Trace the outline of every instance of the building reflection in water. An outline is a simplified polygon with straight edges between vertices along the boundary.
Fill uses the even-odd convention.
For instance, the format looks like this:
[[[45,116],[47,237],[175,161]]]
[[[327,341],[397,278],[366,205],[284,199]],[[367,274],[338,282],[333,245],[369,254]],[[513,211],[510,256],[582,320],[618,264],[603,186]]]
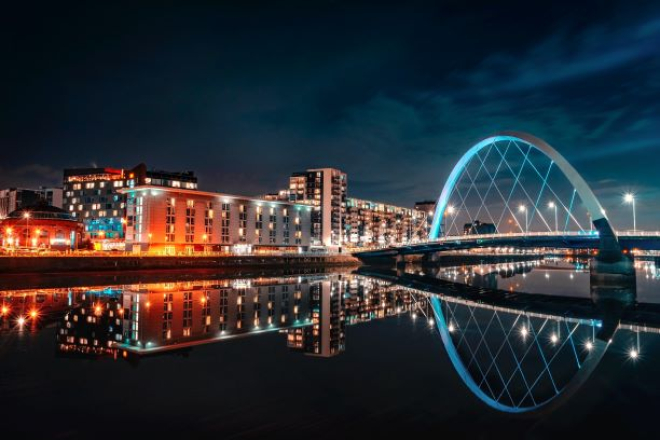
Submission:
[[[572,261],[566,269],[548,261],[438,269],[425,273],[416,269],[409,273],[363,268],[356,274],[316,275],[182,281],[85,288],[0,292],[0,327],[3,332],[39,331],[44,326],[55,324],[57,350],[60,356],[126,358],[133,363],[145,356],[172,353],[186,354],[196,346],[273,332],[283,335],[281,341],[292,351],[318,357],[334,357],[346,349],[346,329],[350,326],[405,313],[437,330],[453,367],[468,389],[486,404],[500,411],[516,413],[552,409],[571,396],[587,379],[611,345],[619,345],[616,352],[625,353],[627,362],[643,360],[643,339],[660,333],[660,303],[638,300],[636,279],[622,279],[595,272],[586,261]],[[560,284],[559,294],[536,293],[543,290],[553,264],[552,280],[563,279],[566,283],[586,282],[579,295]],[[636,269],[645,282],[658,282],[657,269],[649,263]],[[513,285],[527,289],[510,290]]]
[[[346,347],[345,327],[406,312],[410,303],[410,294],[404,289],[391,286],[389,282],[352,275],[326,275],[328,276],[241,279],[143,284],[84,291],[77,296],[75,303],[62,317],[57,332],[58,349],[62,354],[77,355],[103,355],[132,357],[187,350],[198,345],[271,332],[284,333],[288,348],[313,356],[328,357],[340,354]]]

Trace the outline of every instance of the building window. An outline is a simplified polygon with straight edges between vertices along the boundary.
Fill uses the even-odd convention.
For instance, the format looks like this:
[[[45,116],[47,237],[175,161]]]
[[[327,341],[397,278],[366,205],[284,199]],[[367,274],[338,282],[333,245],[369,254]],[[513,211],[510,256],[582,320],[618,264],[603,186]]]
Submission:
[[[247,217],[247,212],[246,205],[239,205],[239,242],[246,242]]]
[[[191,336],[191,331],[193,316],[193,302],[192,300],[193,292],[183,292],[183,336]]]
[[[204,223],[204,229],[206,237],[206,242],[212,242],[213,228],[213,224],[214,212],[212,202],[207,202],[205,208]]]
[[[166,205],[166,230],[165,241],[171,243],[175,241],[175,198],[171,197],[167,198]]]
[[[229,227],[230,229],[230,204],[226,203],[223,203],[222,205],[221,236],[221,243],[230,243]]]
[[[186,205],[186,212],[185,235],[185,243],[193,243],[194,241],[195,217],[195,213],[194,200],[187,200]]]

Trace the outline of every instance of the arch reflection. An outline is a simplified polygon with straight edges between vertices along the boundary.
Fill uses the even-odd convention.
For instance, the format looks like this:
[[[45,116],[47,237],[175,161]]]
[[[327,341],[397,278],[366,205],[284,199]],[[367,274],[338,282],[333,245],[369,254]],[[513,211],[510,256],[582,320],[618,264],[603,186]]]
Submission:
[[[602,321],[591,319],[559,318],[538,313],[531,313],[430,295],[429,299],[435,322],[450,360],[463,382],[482,401],[493,408],[504,412],[519,413],[538,410],[553,403],[558,403],[560,396],[568,397],[586,380],[600,361],[609,343],[596,337],[598,328],[602,327]]]
[[[389,280],[411,291],[420,311],[437,330],[453,367],[462,381],[473,394],[488,406],[499,411],[519,414],[551,410],[566,401],[587,381],[611,345],[618,341],[623,344],[627,359],[636,360],[640,354],[640,333],[660,334],[660,304],[638,303],[636,296],[637,285],[635,275],[604,273],[588,261],[574,260],[564,266],[552,260],[544,262],[540,260],[450,267],[426,267],[406,273],[361,267],[360,273]],[[558,294],[526,293],[547,287],[552,279]],[[582,289],[568,287],[577,282]],[[512,279],[520,278],[520,284]]]

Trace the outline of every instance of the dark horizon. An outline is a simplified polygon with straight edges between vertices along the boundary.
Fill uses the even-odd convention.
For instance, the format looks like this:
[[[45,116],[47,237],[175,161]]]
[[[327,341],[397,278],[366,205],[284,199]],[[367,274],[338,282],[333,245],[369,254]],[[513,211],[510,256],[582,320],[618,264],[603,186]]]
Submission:
[[[337,167],[349,174],[349,196],[408,206],[419,200],[436,199],[454,163],[475,141],[501,130],[526,131],[547,141],[568,159],[590,184],[616,224],[628,228],[631,214],[620,198],[627,191],[637,192],[639,229],[658,229],[660,214],[653,211],[660,194],[660,179],[654,167],[660,147],[658,111],[660,92],[660,5],[656,2],[591,1],[541,8],[531,2],[465,4],[461,2],[408,2],[403,6],[325,1],[311,5],[297,1],[280,5],[253,2],[230,5],[207,3],[152,8],[145,5],[13,5],[0,32],[7,57],[1,76],[4,101],[0,139],[4,154],[0,172],[0,187],[61,184],[63,168],[93,166],[132,167],[143,161],[150,168],[196,172],[202,189],[254,195],[281,190],[292,172],[315,167]]]

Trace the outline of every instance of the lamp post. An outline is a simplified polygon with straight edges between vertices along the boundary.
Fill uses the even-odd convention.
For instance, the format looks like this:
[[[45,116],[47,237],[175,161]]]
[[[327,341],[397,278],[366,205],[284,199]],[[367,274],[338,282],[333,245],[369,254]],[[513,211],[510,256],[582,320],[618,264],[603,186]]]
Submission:
[[[25,220],[26,218],[26,247],[29,247],[29,240],[30,236],[29,229],[29,224],[30,214],[29,212],[25,212],[24,215]]]
[[[548,205],[549,208],[554,210],[555,222],[555,232],[558,232],[558,219],[557,206],[552,200]]]
[[[527,209],[525,205],[520,205],[519,208],[519,212],[524,212],[525,214],[525,224],[524,233],[527,234],[528,232],[528,213]]]
[[[624,201],[627,203],[632,205],[633,217],[633,232],[636,232],[636,211],[635,198],[634,194],[630,193],[628,193],[624,195]]]
[[[452,205],[448,205],[446,209],[446,216],[453,216],[456,212],[456,210],[454,206]],[[449,235],[449,228],[451,227],[452,223],[453,222],[449,222],[449,226],[445,231],[443,227],[445,237],[446,236]]]

